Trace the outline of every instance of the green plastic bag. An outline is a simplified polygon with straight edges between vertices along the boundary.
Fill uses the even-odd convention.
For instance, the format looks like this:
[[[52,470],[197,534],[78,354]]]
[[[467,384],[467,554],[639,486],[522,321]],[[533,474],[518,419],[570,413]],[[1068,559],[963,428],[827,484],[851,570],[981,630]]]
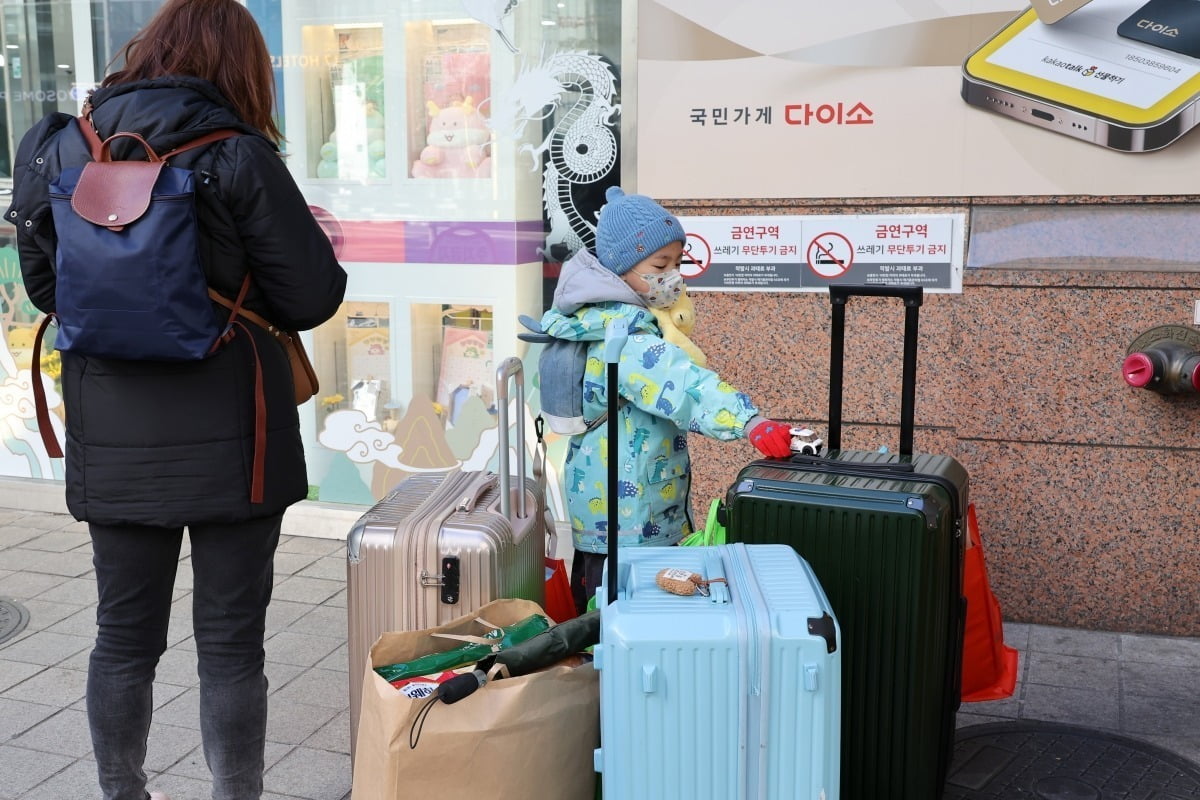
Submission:
[[[704,529],[691,534],[679,542],[680,546],[705,546],[722,545],[726,543],[726,529],[718,520],[718,512],[722,505],[722,501],[718,498],[712,501]]]
[[[480,637],[443,634],[432,635],[465,640],[465,644],[451,650],[424,655],[405,662],[375,667],[375,672],[389,682],[411,677],[438,673],[474,663],[487,656],[544,632],[550,628],[549,618],[539,614],[534,614],[508,627],[493,627]]]

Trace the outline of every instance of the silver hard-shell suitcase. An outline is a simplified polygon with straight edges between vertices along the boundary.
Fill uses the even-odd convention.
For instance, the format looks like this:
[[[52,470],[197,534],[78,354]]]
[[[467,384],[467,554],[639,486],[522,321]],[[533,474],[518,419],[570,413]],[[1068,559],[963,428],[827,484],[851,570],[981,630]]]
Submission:
[[[497,396],[499,447],[498,473],[461,471],[413,476],[403,481],[358,520],[347,538],[347,596],[350,704],[352,753],[358,725],[364,664],[373,643],[384,632],[427,629],[469,613],[496,598],[520,598],[544,602],[546,534],[554,531],[548,520],[544,489],[536,479],[526,477],[523,370],[520,359],[508,358],[497,367]],[[517,417],[516,469],[525,491],[514,489],[509,471],[508,380],[515,380]]]

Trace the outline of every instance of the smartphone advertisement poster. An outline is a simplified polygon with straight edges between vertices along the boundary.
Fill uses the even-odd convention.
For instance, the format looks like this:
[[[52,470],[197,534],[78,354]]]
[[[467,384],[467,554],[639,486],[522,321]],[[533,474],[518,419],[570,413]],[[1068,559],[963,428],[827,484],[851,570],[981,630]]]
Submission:
[[[956,3],[860,0],[850,3],[744,0],[734,8],[722,0],[644,0],[638,3],[637,170],[639,192],[665,199],[1191,195],[1200,158],[1200,83],[1200,2],[1175,0],[1092,0],[1049,24],[1022,0],[966,0]]]
[[[703,216],[679,216],[687,237],[681,268],[689,291],[823,291],[836,284],[895,286],[920,286],[928,292],[961,293],[965,214],[929,214],[923,215]]]

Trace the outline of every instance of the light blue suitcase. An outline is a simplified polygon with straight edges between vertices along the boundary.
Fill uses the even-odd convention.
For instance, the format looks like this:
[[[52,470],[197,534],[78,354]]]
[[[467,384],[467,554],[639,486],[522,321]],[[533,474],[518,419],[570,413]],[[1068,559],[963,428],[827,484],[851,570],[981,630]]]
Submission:
[[[617,565],[617,601],[607,605],[609,574],[598,597],[601,610],[601,640],[594,653],[601,687],[601,748],[595,752],[605,798],[660,800],[835,800],[839,799],[841,679],[840,632],[826,597],[808,564],[790,546],[733,544],[711,547],[622,547]],[[707,579],[725,578],[728,585],[711,584],[711,597],[673,595],[656,586],[656,576],[663,568],[680,568]]]

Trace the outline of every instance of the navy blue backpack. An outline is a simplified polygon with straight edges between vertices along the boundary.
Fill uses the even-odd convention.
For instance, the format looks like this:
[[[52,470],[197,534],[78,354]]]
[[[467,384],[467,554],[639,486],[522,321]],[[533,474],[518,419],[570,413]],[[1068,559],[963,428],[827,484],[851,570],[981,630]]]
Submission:
[[[50,186],[50,201],[57,239],[56,264],[56,301],[58,328],[55,349],[96,357],[130,360],[186,361],[206,358],[229,327],[218,322],[200,259],[193,172],[166,164],[172,155],[236,135],[236,130],[221,130],[193,140],[159,157],[139,134],[118,132],[101,143],[89,120],[81,116],[77,121],[95,159],[81,167],[67,167]],[[123,138],[135,139],[146,150],[146,161],[112,161],[110,150],[114,141]]]

